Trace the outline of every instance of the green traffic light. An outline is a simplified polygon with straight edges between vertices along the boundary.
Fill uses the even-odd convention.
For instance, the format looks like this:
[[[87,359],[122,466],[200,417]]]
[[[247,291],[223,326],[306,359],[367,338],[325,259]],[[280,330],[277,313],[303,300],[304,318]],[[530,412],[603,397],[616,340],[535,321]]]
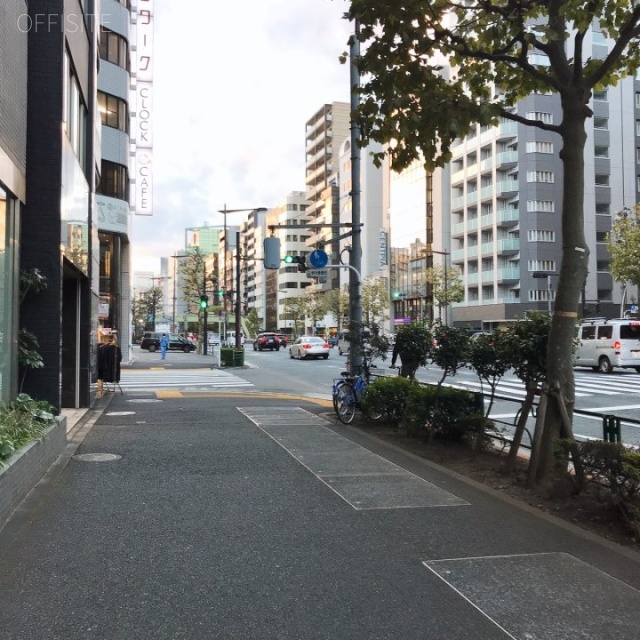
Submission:
[[[284,261],[286,264],[290,264],[293,263],[293,256],[289,255],[287,255],[286,257],[285,255]]]

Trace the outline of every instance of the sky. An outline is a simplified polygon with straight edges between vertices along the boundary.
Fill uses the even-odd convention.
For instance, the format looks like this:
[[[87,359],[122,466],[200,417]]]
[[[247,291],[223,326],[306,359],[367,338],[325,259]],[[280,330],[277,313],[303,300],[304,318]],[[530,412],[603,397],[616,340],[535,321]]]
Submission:
[[[160,258],[184,249],[185,227],[223,225],[219,209],[270,207],[280,204],[290,191],[305,191],[305,123],[324,103],[349,100],[349,66],[340,64],[338,56],[349,48],[347,43],[352,25],[341,17],[350,5],[346,0],[243,0],[239,2],[213,2],[209,0],[155,0],[153,107],[153,216],[134,216],[131,236],[134,271],[160,272]],[[228,215],[228,225],[244,220],[243,214]]]

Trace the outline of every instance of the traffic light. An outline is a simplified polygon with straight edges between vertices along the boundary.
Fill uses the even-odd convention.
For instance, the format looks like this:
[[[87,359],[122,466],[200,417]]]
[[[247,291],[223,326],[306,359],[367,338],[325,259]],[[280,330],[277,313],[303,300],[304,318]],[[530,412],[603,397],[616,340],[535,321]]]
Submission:
[[[280,255],[280,238],[273,236],[271,236],[264,239],[264,265],[266,269],[279,269],[281,260]]]
[[[298,264],[298,271],[303,272],[307,272],[306,258],[303,256],[295,256],[287,255],[284,259],[286,264]]]
[[[200,298],[200,308],[203,309],[207,309],[208,305],[208,296],[206,295],[201,295]]]

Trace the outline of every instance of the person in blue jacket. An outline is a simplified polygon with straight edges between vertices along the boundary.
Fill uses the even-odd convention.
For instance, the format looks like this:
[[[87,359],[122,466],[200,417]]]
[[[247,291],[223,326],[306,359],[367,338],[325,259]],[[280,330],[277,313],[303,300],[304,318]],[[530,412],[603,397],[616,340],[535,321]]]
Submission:
[[[169,340],[168,336],[164,333],[163,333],[160,341],[161,353],[161,358],[163,361],[166,357],[166,353],[169,346]]]

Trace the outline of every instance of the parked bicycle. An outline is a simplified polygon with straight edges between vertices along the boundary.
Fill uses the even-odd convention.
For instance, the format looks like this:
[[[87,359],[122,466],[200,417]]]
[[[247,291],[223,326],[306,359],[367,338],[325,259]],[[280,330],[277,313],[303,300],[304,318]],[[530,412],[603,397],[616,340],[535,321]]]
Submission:
[[[346,371],[341,373],[342,378],[334,381],[332,397],[334,410],[339,420],[344,424],[351,424],[358,408],[371,420],[378,420],[383,414],[369,411],[366,405],[366,392],[371,379],[371,369],[377,368],[372,362],[376,355],[369,355],[365,352],[363,357],[362,372],[357,376],[353,377]]]

